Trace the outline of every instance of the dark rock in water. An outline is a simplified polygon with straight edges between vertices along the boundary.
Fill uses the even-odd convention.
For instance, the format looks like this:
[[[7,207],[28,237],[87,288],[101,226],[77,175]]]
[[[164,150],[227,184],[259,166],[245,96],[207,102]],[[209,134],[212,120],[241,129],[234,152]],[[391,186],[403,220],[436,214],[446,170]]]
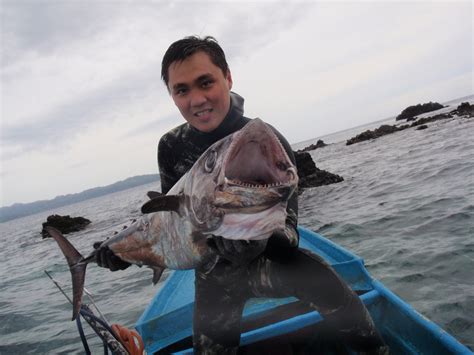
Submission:
[[[303,188],[314,187],[336,183],[340,182],[344,180],[341,176],[317,168],[309,153],[307,152],[299,152],[295,152],[296,164],[298,171],[299,181],[298,188],[301,193]]]
[[[457,107],[458,108],[450,113],[455,114],[456,114],[460,116],[474,117],[474,106],[473,104],[469,104],[469,102],[463,102]]]
[[[300,150],[297,151],[299,152],[305,152],[317,149],[317,148],[321,148],[327,146],[327,145],[322,139],[318,140],[316,144],[311,144],[311,145]]]
[[[405,119],[410,120],[415,118],[413,117],[423,113],[429,112],[443,108],[444,106],[436,102],[430,102],[428,103],[420,104],[412,106],[410,106],[404,109],[401,113],[401,114],[396,117],[396,120],[400,120]]]
[[[429,127],[426,125],[421,125],[417,127],[416,130],[421,130],[426,129]]]
[[[58,215],[51,215],[47,217],[47,221],[42,224],[43,228],[41,233],[42,233],[43,238],[51,237],[45,229],[46,226],[52,226],[60,231],[64,234],[66,234],[84,229],[87,225],[91,223],[91,221],[83,217],[71,217],[68,215],[64,216]]]
[[[380,127],[374,130],[367,130],[352,138],[346,141],[346,145],[350,145],[359,142],[377,138],[392,133],[403,130],[409,127],[409,125],[396,126],[394,125],[381,125]]]
[[[424,125],[427,123],[450,118],[453,118],[453,115],[450,113],[442,113],[444,114],[439,114],[434,116],[426,117],[418,119],[410,125],[410,127],[414,127]]]

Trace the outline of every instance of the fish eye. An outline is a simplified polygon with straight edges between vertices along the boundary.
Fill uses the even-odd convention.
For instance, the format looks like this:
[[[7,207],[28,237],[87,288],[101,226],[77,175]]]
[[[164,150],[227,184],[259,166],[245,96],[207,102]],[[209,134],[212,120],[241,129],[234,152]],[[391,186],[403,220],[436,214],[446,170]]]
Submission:
[[[217,153],[215,150],[212,150],[207,157],[204,165],[205,171],[209,173],[213,171],[214,168],[216,163]]]

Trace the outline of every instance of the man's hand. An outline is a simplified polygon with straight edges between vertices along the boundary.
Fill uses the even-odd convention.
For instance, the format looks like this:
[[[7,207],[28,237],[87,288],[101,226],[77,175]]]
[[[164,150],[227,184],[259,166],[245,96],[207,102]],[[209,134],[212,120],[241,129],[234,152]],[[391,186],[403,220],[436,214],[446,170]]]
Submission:
[[[101,247],[102,242],[97,242],[93,245],[97,252],[96,258],[97,264],[101,267],[107,268],[112,271],[123,270],[129,267],[131,264],[121,259],[117,256],[110,250],[108,246]]]
[[[266,246],[267,240],[252,241],[238,240],[232,240],[226,239],[220,236],[214,236],[208,240],[208,245],[220,256],[234,264],[240,265],[249,263],[264,251]]]

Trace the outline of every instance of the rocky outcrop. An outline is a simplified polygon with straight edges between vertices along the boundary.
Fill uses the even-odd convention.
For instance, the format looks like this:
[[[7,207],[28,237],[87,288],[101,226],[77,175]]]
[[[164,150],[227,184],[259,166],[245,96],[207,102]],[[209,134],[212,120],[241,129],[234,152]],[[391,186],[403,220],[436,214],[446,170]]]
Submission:
[[[422,130],[428,128],[427,124],[437,121],[442,120],[459,117],[464,118],[470,118],[474,117],[474,106],[468,102],[463,102],[455,109],[449,112],[437,114],[433,116],[418,118],[414,118],[407,119],[407,121],[416,120],[410,124],[402,125],[401,126],[391,125],[383,125],[374,130],[367,130],[352,138],[346,141],[346,145],[350,145],[359,142],[378,138],[382,136],[403,130],[407,128],[414,127],[418,130]]]
[[[418,126],[425,125],[428,123],[429,123],[440,120],[451,118],[453,118],[453,115],[450,113],[442,113],[444,114],[439,114],[434,116],[426,117],[418,119],[410,125],[410,127],[414,127]]]
[[[474,117],[474,104],[470,104],[469,102],[462,102],[454,111],[450,112],[459,116],[466,117]]]
[[[305,152],[310,151],[327,146],[327,145],[322,139],[318,140],[316,144],[312,144],[309,146],[297,151],[298,152]]]
[[[411,126],[407,125],[397,126],[393,125],[381,125],[380,127],[374,130],[367,130],[352,138],[346,141],[346,145],[349,145],[363,141],[379,138],[379,137],[399,131],[403,130]]]
[[[413,120],[415,116],[419,115],[423,113],[429,112],[443,108],[444,106],[436,102],[428,102],[430,103],[419,104],[405,108],[396,118],[397,121],[400,120],[404,119],[409,120]]]
[[[321,186],[340,182],[344,180],[341,176],[317,168],[309,153],[300,151],[295,153],[296,163],[298,171],[299,181],[298,187],[300,194],[304,188]]]
[[[47,221],[42,224],[43,228],[41,233],[44,238],[50,237],[48,233],[45,229],[46,226],[52,226],[60,231],[64,234],[66,234],[84,229],[87,225],[92,222],[86,218],[82,217],[71,217],[68,215],[64,216],[58,215],[51,215],[47,217]]]

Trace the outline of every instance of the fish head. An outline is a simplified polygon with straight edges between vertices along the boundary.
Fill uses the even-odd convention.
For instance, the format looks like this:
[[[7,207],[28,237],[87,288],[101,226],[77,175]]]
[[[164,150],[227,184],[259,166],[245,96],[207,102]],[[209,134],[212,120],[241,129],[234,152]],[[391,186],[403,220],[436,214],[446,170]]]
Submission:
[[[220,235],[228,239],[250,240],[268,238],[275,230],[284,228],[287,201],[298,185],[297,170],[272,128],[260,119],[254,119],[243,128],[219,141],[207,149],[195,164],[189,175],[190,183],[185,185],[185,195],[189,196],[189,207],[197,224],[203,229],[203,233]]]

